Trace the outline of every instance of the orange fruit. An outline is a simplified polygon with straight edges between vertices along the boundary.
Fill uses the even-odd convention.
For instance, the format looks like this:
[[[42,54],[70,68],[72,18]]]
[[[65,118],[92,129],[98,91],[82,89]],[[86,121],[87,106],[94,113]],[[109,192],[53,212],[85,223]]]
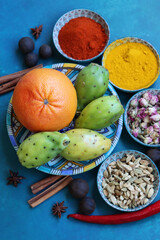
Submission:
[[[77,107],[77,97],[75,89],[69,78],[58,70],[44,68],[42,69],[36,69],[31,71],[22,77],[16,86],[13,93],[12,103],[14,111],[17,117],[21,124],[31,131],[37,132],[38,131],[56,131],[61,129],[67,126],[71,122],[75,115]]]

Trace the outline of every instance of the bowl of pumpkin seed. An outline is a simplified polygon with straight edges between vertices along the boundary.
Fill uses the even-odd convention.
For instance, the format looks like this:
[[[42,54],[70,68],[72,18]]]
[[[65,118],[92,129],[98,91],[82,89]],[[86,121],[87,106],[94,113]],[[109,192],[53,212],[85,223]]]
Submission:
[[[102,164],[99,169],[97,177],[97,184],[99,192],[101,196],[107,204],[118,210],[122,211],[131,212],[140,210],[148,206],[156,198],[159,188],[160,181],[159,180],[159,172],[156,166],[152,160],[148,156],[141,152],[134,150],[128,150],[115,153],[108,157]]]

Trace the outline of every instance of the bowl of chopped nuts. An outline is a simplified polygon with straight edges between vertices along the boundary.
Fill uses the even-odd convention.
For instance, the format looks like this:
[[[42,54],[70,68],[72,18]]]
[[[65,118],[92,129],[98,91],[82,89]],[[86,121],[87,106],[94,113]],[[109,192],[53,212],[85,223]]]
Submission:
[[[160,147],[160,89],[148,89],[139,92],[132,96],[130,100],[128,102],[125,109],[124,118],[124,123],[127,130],[129,134],[134,140],[143,145],[149,147]]]
[[[158,192],[159,188],[159,172],[156,166],[152,160],[148,156],[138,151],[130,150],[118,152],[113,154],[104,161],[100,167],[98,172],[97,179],[97,184],[99,192],[104,201],[111,206],[118,210],[130,212],[137,211],[142,209],[149,205],[155,198]]]

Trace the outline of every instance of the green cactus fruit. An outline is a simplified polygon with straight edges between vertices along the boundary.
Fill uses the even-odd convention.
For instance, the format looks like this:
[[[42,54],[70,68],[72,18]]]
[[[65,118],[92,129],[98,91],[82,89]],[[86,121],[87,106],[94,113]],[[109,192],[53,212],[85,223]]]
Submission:
[[[98,130],[109,126],[118,120],[120,116],[124,113],[124,109],[116,95],[111,95],[113,96],[104,96],[95,100],[94,100],[85,107],[78,118],[76,120],[75,124],[75,128],[85,128],[94,130]]]
[[[111,140],[99,133],[91,130],[85,129],[73,129],[66,132],[66,133],[70,140],[70,144],[60,153],[61,156],[68,160],[75,161],[84,161],[93,159],[105,153],[110,149],[111,145]]]
[[[34,134],[23,141],[20,145],[17,152],[18,157],[21,164],[25,167],[29,168],[33,168],[44,164],[51,160],[53,158],[57,156],[63,149],[67,147],[70,142],[69,138],[66,134],[57,132],[40,132]]]
[[[102,96],[103,96],[106,91],[108,87],[109,79],[109,74],[108,70],[104,68],[104,67],[97,64],[91,63],[86,67],[81,70],[76,79],[75,83],[75,87],[77,94],[78,101],[78,105],[77,110],[80,111],[89,103],[93,100]]]

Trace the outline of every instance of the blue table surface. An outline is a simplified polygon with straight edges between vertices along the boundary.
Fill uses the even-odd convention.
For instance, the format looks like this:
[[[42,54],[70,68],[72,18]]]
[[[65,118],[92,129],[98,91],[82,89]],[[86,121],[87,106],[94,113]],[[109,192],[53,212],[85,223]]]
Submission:
[[[156,240],[160,239],[160,214],[151,217],[140,221],[121,225],[98,225],[81,222],[71,219],[67,219],[67,214],[76,213],[78,208],[78,201],[71,197],[67,188],[58,193],[34,209],[30,208],[27,202],[32,196],[29,186],[47,175],[34,169],[29,170],[21,166],[8,137],[7,133],[5,120],[8,103],[13,92],[0,96],[0,192],[0,240],[14,239],[28,240],[37,239],[41,240],[56,239],[109,239],[117,239],[121,240],[125,239],[136,240],[144,239],[148,240],[152,239]],[[148,41],[160,52],[160,43],[159,39],[160,33],[160,17],[159,10],[160,4],[159,0],[125,0],[121,1],[115,0],[87,0],[66,1],[62,0],[55,1],[51,0],[40,1],[36,0],[15,0],[0,0],[0,44],[1,48],[0,57],[0,76],[16,72],[25,68],[23,61],[23,57],[19,51],[17,45],[19,38],[26,36],[31,36],[30,28],[43,24],[43,31],[39,39],[35,40],[36,46],[35,52],[38,52],[39,47],[44,43],[48,43],[54,48],[52,40],[52,33],[53,27],[59,17],[70,10],[81,8],[93,10],[105,18],[109,25],[110,29],[110,43],[119,38],[130,36],[138,37]],[[80,177],[87,180],[89,184],[90,190],[88,195],[95,199],[97,205],[94,215],[116,214],[118,212],[105,204],[98,192],[96,182],[98,167],[86,173],[74,176],[74,178]],[[120,140],[115,148],[114,152],[127,149],[134,149],[145,152],[145,148],[133,141],[126,131],[124,126]],[[22,182],[16,189],[13,185],[6,186],[6,179],[9,174],[9,169],[17,171],[26,178]],[[67,207],[67,212],[63,214],[61,220],[51,214],[51,208],[56,201],[60,202],[64,200]],[[54,57],[46,61],[39,60],[45,65],[49,65],[53,63],[70,62],[64,58],[54,49]],[[132,95],[117,91],[124,106]],[[160,78],[152,87],[156,88],[160,88]],[[101,64],[101,57],[94,62]],[[155,200],[160,198],[159,193]]]

